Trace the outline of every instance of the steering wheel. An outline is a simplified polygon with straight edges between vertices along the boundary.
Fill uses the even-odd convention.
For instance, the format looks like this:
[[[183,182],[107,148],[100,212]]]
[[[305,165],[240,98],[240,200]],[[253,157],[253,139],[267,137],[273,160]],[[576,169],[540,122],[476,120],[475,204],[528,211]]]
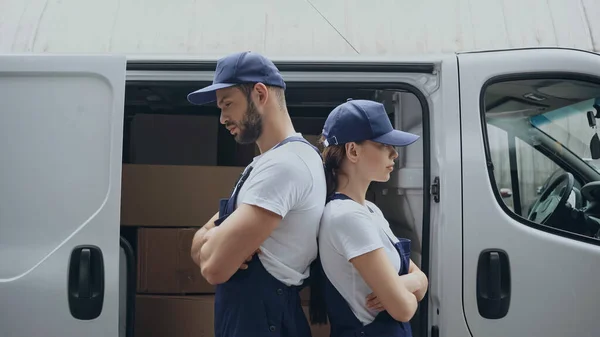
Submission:
[[[575,180],[573,174],[566,172],[553,179],[532,207],[528,215],[528,220],[538,223],[544,224],[555,214],[568,210],[566,203],[573,189]]]

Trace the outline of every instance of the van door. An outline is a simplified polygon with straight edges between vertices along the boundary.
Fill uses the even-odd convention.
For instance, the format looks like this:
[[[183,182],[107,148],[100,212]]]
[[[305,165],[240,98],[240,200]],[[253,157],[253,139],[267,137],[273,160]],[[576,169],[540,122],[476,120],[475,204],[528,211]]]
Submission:
[[[599,173],[581,159],[589,156],[589,142],[596,130],[588,125],[587,111],[594,110],[595,99],[600,96],[600,56],[583,51],[552,49],[530,49],[460,54],[458,58],[460,73],[463,181],[463,299],[466,322],[473,336],[597,336],[600,302],[596,294],[600,280],[600,243],[596,225],[583,221],[585,216],[597,216],[598,211],[589,207],[593,201],[585,192],[587,183],[600,179]]]
[[[126,58],[116,56],[96,56],[2,55],[0,59],[0,310],[0,337],[36,336],[91,337],[118,336],[119,297],[119,231],[123,114]]]

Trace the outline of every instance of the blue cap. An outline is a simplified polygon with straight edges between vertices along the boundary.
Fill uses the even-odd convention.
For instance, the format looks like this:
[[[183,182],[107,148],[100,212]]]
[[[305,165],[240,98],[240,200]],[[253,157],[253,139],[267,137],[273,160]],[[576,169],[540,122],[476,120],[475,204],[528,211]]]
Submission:
[[[407,146],[421,138],[417,135],[397,130],[394,129],[385,110],[383,104],[374,101],[366,100],[348,100],[348,101],[334,108],[328,117],[324,125],[323,134],[325,139],[324,146],[339,145],[351,142],[358,142],[368,140],[388,145],[397,146]]]
[[[188,94],[188,100],[190,103],[200,105],[216,101],[216,91],[220,89],[231,87],[239,84],[250,83],[262,83],[266,85],[280,87],[285,89],[286,85],[279,71],[272,61],[257,53],[249,52],[242,52],[226,56],[218,60],[212,86],[211,85]]]

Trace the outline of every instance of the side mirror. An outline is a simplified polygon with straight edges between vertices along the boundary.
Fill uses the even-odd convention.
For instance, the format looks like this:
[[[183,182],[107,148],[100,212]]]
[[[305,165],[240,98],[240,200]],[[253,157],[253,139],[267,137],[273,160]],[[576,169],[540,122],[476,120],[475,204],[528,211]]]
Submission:
[[[600,139],[597,133],[595,133],[590,142],[590,146],[591,158],[594,159],[600,159]]]
[[[596,131],[590,142],[590,151],[592,159],[600,159],[600,139]],[[590,128],[596,129],[596,118],[600,118],[600,106],[594,104],[594,109],[596,110],[596,114],[592,111],[588,111],[587,114],[588,124]]]

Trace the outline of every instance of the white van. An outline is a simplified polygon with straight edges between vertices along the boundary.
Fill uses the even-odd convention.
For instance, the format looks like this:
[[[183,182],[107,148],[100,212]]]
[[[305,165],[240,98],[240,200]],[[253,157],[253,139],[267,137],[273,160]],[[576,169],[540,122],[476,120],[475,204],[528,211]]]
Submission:
[[[429,292],[412,322],[416,337],[594,336],[598,334],[600,295],[594,295],[600,282],[600,206],[600,173],[581,158],[594,157],[589,144],[596,132],[595,122],[600,116],[594,105],[600,94],[600,54],[569,49],[536,48],[415,57],[408,59],[276,60],[289,87],[287,96],[290,112],[300,132],[318,134],[329,110],[349,97],[375,99],[385,103],[397,128],[422,135],[421,141],[401,151],[396,171],[390,182],[371,186],[371,197],[386,214],[397,235],[412,237],[414,258],[431,280]],[[166,109],[174,113],[219,114],[215,107],[190,107],[184,94],[212,80],[216,60],[137,60],[119,56],[0,55],[0,336],[5,337],[96,337],[119,336],[120,275],[128,268],[120,268],[120,227],[122,165],[127,162],[127,122],[140,109]],[[226,158],[230,153],[220,149],[219,156]],[[196,219],[199,226],[208,219]]]

